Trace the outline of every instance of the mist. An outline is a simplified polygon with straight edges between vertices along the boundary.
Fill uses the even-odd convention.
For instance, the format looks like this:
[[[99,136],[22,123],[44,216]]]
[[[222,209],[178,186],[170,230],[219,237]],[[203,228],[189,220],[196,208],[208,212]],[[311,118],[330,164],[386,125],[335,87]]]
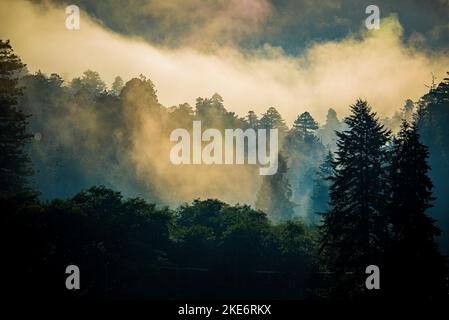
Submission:
[[[245,2],[242,6],[256,6],[255,16],[248,20],[242,7],[222,3],[226,8],[216,21],[195,26],[175,48],[153,43],[136,36],[118,34],[106,28],[101,22],[81,11],[81,30],[68,30],[65,26],[65,8],[46,1],[39,4],[23,1],[8,2],[0,1],[0,22],[4,37],[10,38],[17,53],[27,65],[31,75],[40,70],[48,75],[57,72],[65,82],[61,85],[46,87],[51,78],[37,76],[24,84],[27,88],[22,104],[32,116],[33,131],[42,135],[42,139],[33,143],[34,161],[39,164],[35,180],[46,197],[68,196],[97,183],[121,190],[128,196],[141,196],[151,200],[174,205],[197,198],[218,198],[231,203],[254,203],[261,181],[257,166],[240,165],[236,166],[174,165],[168,159],[172,145],[169,139],[171,130],[178,128],[190,129],[193,120],[200,116],[196,113],[197,98],[212,99],[205,104],[215,110],[206,114],[205,128],[243,128],[246,124],[239,119],[252,109],[259,116],[273,105],[289,125],[306,110],[322,125],[331,106],[342,120],[348,113],[350,105],[359,97],[367,100],[381,117],[392,116],[409,98],[416,102],[428,89],[425,85],[431,83],[431,73],[441,79],[449,62],[449,55],[443,50],[431,52],[410,41],[403,41],[403,28],[395,15],[383,18],[380,30],[369,31],[364,28],[339,40],[313,42],[305,47],[301,55],[288,54],[281,48],[267,44],[256,49],[242,49],[238,42],[261,31],[261,26],[271,14],[272,7],[265,1]],[[305,215],[310,210],[313,176],[325,152],[323,146],[320,150],[298,149],[295,155],[301,163],[298,173],[288,173],[293,189],[293,200],[297,202],[296,215]],[[86,69],[93,69],[110,86],[118,74],[128,82],[120,96],[95,94],[74,90],[72,79],[81,76]],[[173,9],[169,3],[155,2],[150,9],[165,15]],[[235,11],[242,11],[234,30],[226,27]],[[197,14],[204,17],[223,7],[201,9]],[[68,175],[71,185],[61,185],[59,175]],[[170,19],[186,20],[181,11]],[[181,107],[185,102],[191,107],[191,114]],[[221,95],[219,100],[211,98],[217,92]],[[221,46],[204,46],[207,41]],[[203,37],[196,36],[200,29]],[[190,4],[199,6],[198,1]]]
[[[430,52],[411,41],[403,42],[403,29],[396,15],[385,17],[381,22],[380,30],[367,31],[364,27],[340,40],[315,42],[305,47],[303,55],[295,56],[285,53],[282,48],[266,45],[258,49],[242,50],[232,39],[240,36],[231,30],[223,30],[227,15],[223,14],[216,24],[205,24],[201,26],[204,39],[222,37],[230,40],[223,39],[221,47],[209,51],[198,49],[197,38],[188,35],[178,48],[172,48],[150,43],[138,37],[121,35],[108,30],[97,20],[81,12],[81,30],[66,30],[64,8],[48,3],[37,5],[24,1],[0,1],[0,24],[4,37],[13,40],[16,51],[28,65],[29,71],[57,72],[67,81],[88,69],[97,70],[109,85],[118,74],[127,80],[142,74],[151,78],[158,90],[159,101],[166,106],[187,102],[193,105],[198,96],[209,96],[218,91],[227,103],[227,108],[242,116],[249,108],[260,114],[269,106],[275,106],[290,124],[300,112],[308,110],[320,121],[324,121],[326,111],[330,106],[343,116],[348,112],[347,106],[360,97],[367,99],[382,116],[390,116],[408,99],[416,100],[426,92],[426,85],[431,83],[431,73],[441,79],[449,62],[448,54],[443,50]],[[270,6],[260,0],[255,20],[240,19],[246,26],[244,34],[258,33],[260,23],[270,15]],[[161,6],[157,10],[171,10],[166,6]]]

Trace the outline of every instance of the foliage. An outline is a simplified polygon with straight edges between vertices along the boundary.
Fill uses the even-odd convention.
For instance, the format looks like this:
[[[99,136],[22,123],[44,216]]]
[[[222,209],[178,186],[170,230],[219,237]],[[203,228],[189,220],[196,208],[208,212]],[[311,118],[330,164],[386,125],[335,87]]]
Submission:
[[[22,95],[22,89],[18,85],[18,76],[25,66],[17,55],[15,55],[9,42],[0,40],[0,146],[1,150],[0,155],[0,165],[1,169],[0,182],[0,192],[19,192],[29,188],[26,177],[32,174],[32,170],[30,166],[30,158],[24,149],[32,137],[27,128],[27,116],[22,110],[17,107],[18,98]]]
[[[413,115],[414,105],[408,100],[400,116],[404,118],[399,134],[392,139],[366,101],[357,100],[344,124],[340,123],[334,110],[329,110],[325,126],[320,128],[308,111],[300,114],[290,131],[278,111],[271,106],[260,118],[251,110],[244,119],[226,109],[222,97],[216,94],[209,98],[198,98],[193,109],[187,102],[167,109],[159,103],[154,83],[142,75],[125,83],[118,76],[109,92],[97,72],[89,70],[66,85],[60,75],[28,74],[8,42],[0,41],[1,162],[0,191],[2,250],[5,269],[4,289],[13,297],[122,298],[292,298],[327,297],[321,290],[330,291],[330,297],[355,298],[368,296],[438,298],[447,296],[447,261],[440,253],[436,240],[441,232],[431,215],[437,216],[447,240],[448,162],[449,78],[433,88],[417,103],[418,111]],[[175,128],[187,127],[195,120],[201,120],[206,127],[280,129],[281,145],[277,174],[263,178],[257,193],[256,209],[246,204],[229,204],[217,199],[194,200],[171,209],[162,205],[159,196],[173,198],[177,188],[173,183],[167,193],[161,187],[159,168],[152,163],[144,184],[132,164],[133,133],[132,118],[141,112],[150,117],[152,125],[144,129],[166,135]],[[364,286],[365,269],[370,264],[379,265],[382,271],[382,291],[367,292]],[[64,289],[65,269],[70,263],[79,266],[82,274],[82,290],[72,292]],[[28,151],[37,174],[28,180],[31,171]],[[29,187],[30,182],[44,195],[40,198]],[[119,182],[123,191],[111,190]],[[323,221],[317,221],[316,212],[322,213]],[[33,114],[28,125],[28,113]]]

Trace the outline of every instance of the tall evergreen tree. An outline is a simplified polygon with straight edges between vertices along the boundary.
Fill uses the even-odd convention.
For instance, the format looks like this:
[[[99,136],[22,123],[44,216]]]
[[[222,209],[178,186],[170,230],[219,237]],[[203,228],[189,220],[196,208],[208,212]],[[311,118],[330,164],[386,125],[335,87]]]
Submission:
[[[247,115],[246,118],[246,120],[249,126],[249,128],[257,129],[259,125],[259,120],[257,116],[254,111],[250,110]]]
[[[412,100],[411,99],[407,99],[405,102],[404,106],[402,108],[403,119],[404,119],[409,122],[411,122],[413,121],[414,111],[414,104]]]
[[[309,112],[305,112],[298,116],[298,117],[294,122],[293,126],[293,130],[297,131],[305,137],[306,136],[314,133],[318,128],[318,124],[313,118],[310,114]]]
[[[72,79],[71,84],[71,88],[76,92],[82,89],[87,90],[91,94],[95,95],[99,95],[106,90],[106,85],[100,76],[98,72],[90,70],[86,70],[81,78],[76,78]]]
[[[283,150],[289,160],[289,167],[292,169],[288,171],[288,178],[293,187],[293,200],[297,205],[295,210],[298,215],[305,217],[314,222],[316,217],[313,214],[313,192],[315,175],[322,160],[325,154],[325,148],[315,135],[315,131],[318,127],[317,122],[312,117],[309,112],[305,112],[298,116],[291,129],[286,136],[283,142]]]
[[[348,130],[338,133],[337,151],[333,169],[335,174],[331,179],[330,202],[330,209],[324,216],[324,221],[321,227],[322,235],[322,252],[330,256],[329,268],[336,273],[337,289],[342,289],[345,294],[358,294],[365,285],[364,279],[366,266],[374,264],[379,266],[382,264],[383,250],[388,234],[388,221],[386,217],[385,199],[386,195],[386,178],[385,167],[387,156],[386,144],[389,139],[390,132],[380,125],[376,115],[366,101],[358,100],[351,108],[352,114],[345,119]],[[345,272],[353,272],[353,276],[347,276]]]
[[[392,295],[398,294],[416,297],[444,297],[447,293],[447,271],[444,259],[439,252],[438,246],[434,240],[435,236],[440,235],[440,231],[434,224],[435,220],[429,217],[426,212],[432,205],[433,198],[432,193],[433,184],[428,175],[430,168],[427,163],[429,154],[427,146],[421,144],[416,122],[411,126],[404,119],[397,139],[394,140],[390,179],[392,196],[390,216],[392,227],[392,235],[393,241],[390,264],[391,272],[387,284]]]
[[[262,116],[259,122],[259,127],[262,129],[278,129],[279,131],[279,136],[283,136],[288,129],[285,123],[285,122],[280,114],[274,107],[270,107]]]
[[[116,76],[112,85],[111,90],[112,88],[112,93],[118,96],[120,95],[120,93],[124,86],[125,85],[123,80],[120,76]]]
[[[295,204],[291,201],[292,193],[291,186],[286,175],[288,169],[286,160],[282,154],[280,153],[278,157],[278,170],[276,174],[264,177],[257,195],[256,206],[257,209],[266,212],[270,219],[277,222],[291,218],[293,217]]]
[[[330,148],[333,153],[336,149],[337,136],[335,131],[342,131],[342,125],[338,118],[335,110],[331,108],[328,111],[325,124],[318,130],[317,134],[321,139],[322,143]]]
[[[26,178],[32,174],[30,163],[30,159],[25,149],[26,145],[30,140],[32,135],[27,132],[27,115],[17,108],[17,100],[22,94],[22,89],[18,87],[18,74],[25,66],[17,55],[15,55],[8,39],[7,42],[0,40],[0,144],[1,148],[0,157],[1,172],[0,173],[0,191],[5,192],[16,192],[28,189]]]
[[[430,154],[429,159],[429,164],[432,169],[430,176],[434,184],[434,194],[437,199],[434,207],[430,210],[430,214],[438,220],[438,225],[443,231],[442,235],[439,239],[440,243],[445,254],[449,256],[449,214],[447,214],[449,209],[449,198],[446,191],[449,190],[449,125],[449,72],[448,76],[437,86],[432,85],[430,91],[419,100],[418,105],[418,125],[420,134],[422,138],[422,142],[429,147]]]

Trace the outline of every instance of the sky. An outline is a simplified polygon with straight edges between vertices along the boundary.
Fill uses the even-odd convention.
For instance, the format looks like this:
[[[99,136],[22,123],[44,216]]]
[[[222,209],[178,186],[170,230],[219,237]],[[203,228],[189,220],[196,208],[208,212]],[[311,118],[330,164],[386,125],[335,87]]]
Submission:
[[[187,102],[193,106],[197,97],[209,97],[217,91],[223,98],[227,109],[243,116],[249,109],[261,114],[270,106],[276,107],[290,125],[301,112],[308,111],[319,121],[323,123],[328,108],[333,107],[341,117],[348,114],[348,107],[359,97],[365,99],[383,116],[390,116],[403,105],[406,99],[416,100],[427,91],[433,75],[440,81],[449,69],[449,0],[405,1],[377,1],[373,3],[365,1],[281,0],[151,0],[55,1],[0,0],[0,29],[2,38],[11,40],[13,47],[32,73],[39,70],[49,74],[55,72],[61,75],[67,82],[88,69],[96,70],[109,85],[118,74],[126,81],[143,73],[155,83],[160,102],[167,107]],[[81,9],[81,30],[68,30],[65,26],[67,4],[77,4]],[[366,18],[365,7],[370,4],[379,5],[381,16],[380,30],[368,30],[364,24]]]

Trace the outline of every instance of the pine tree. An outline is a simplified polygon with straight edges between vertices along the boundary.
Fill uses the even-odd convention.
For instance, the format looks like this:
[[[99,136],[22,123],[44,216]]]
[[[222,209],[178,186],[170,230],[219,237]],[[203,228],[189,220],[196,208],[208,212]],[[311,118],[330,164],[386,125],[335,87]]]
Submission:
[[[71,82],[71,87],[74,92],[77,92],[81,90],[87,90],[90,94],[95,95],[99,95],[103,93],[106,89],[106,85],[100,76],[98,72],[90,70],[86,70],[81,78],[74,78]]]
[[[337,116],[337,115],[336,111],[332,108],[330,108],[326,116],[326,121],[325,126],[328,127],[330,128],[328,129],[337,130],[341,125],[341,124]]]
[[[315,135],[315,131],[318,125],[308,112],[305,112],[298,117],[293,126],[286,136],[283,142],[283,150],[289,160],[289,165],[291,169],[288,173],[289,180],[293,187],[293,202],[297,204],[296,211],[298,215],[308,218],[312,223],[316,220],[313,207],[313,193],[315,176],[321,162],[325,155],[325,148]]]
[[[385,167],[387,156],[386,144],[389,139],[389,132],[382,126],[366,101],[358,100],[351,108],[352,114],[344,120],[349,129],[338,134],[337,151],[333,166],[334,175],[331,179],[330,200],[330,209],[324,216],[323,224],[320,228],[322,233],[322,250],[329,258],[329,268],[336,274],[337,288],[346,294],[357,294],[364,285],[365,268],[372,264],[381,266],[385,243],[388,238],[388,221],[386,217],[385,199],[386,195],[386,178]],[[354,272],[353,276],[346,276],[345,272]]]
[[[310,114],[309,112],[305,112],[298,116],[298,117],[294,122],[293,126],[293,130],[294,130],[298,132],[304,137],[305,137],[314,133],[314,131],[318,129],[318,124],[313,118]]]
[[[411,99],[407,99],[405,102],[404,106],[402,108],[402,116],[406,121],[411,122],[413,121],[414,111],[414,104],[412,100]]]
[[[284,134],[288,129],[285,123],[285,122],[280,114],[274,107],[270,107],[262,116],[259,122],[259,128],[268,130],[271,129],[278,129],[279,131],[279,136],[283,136]]]
[[[429,154],[427,146],[421,144],[416,122],[411,126],[404,119],[397,139],[394,140],[390,179],[391,189],[390,220],[391,218],[393,243],[390,255],[390,264],[391,272],[387,283],[390,294],[417,297],[434,297],[447,295],[447,271],[445,262],[433,237],[440,235],[440,230],[434,225],[435,221],[426,214],[427,210],[432,207],[433,198],[432,193],[433,184],[428,175],[430,168],[427,163]]]
[[[429,164],[432,169],[430,176],[434,184],[434,194],[437,200],[432,211],[432,216],[437,219],[439,227],[443,230],[442,235],[439,239],[440,244],[444,253],[449,256],[449,216],[448,212],[449,204],[449,198],[446,191],[449,190],[449,125],[449,72],[448,76],[437,86],[432,85],[430,91],[419,100],[418,105],[418,115],[417,119],[419,130],[423,143],[429,147],[430,154],[429,159]]]
[[[264,177],[257,195],[256,206],[257,209],[267,213],[271,220],[277,222],[291,218],[293,216],[295,204],[291,201],[292,193],[291,186],[286,175],[287,169],[288,171],[286,160],[282,154],[280,153],[278,157],[278,170],[276,174]]]
[[[120,93],[124,86],[124,82],[122,78],[120,76],[116,76],[118,77],[115,77],[114,82],[112,84],[112,89],[111,87],[113,94],[114,94],[118,96],[120,95]]]
[[[0,144],[1,148],[0,157],[1,170],[0,177],[0,192],[16,192],[28,190],[27,177],[32,174],[29,157],[25,150],[25,146],[30,140],[32,135],[27,132],[27,115],[17,108],[17,100],[22,94],[22,89],[18,87],[18,74],[25,66],[21,61],[19,57],[15,55],[8,39],[6,42],[0,40]]]
[[[259,125],[259,120],[257,116],[254,111],[250,110],[252,111],[248,111],[248,113],[246,117],[246,121],[247,121],[249,128],[257,129]]]
[[[335,110],[331,108],[328,111],[325,124],[319,129],[317,134],[321,139],[322,143],[330,148],[332,152],[336,151],[336,145],[337,137],[335,131],[341,131],[342,125],[338,118]]]

